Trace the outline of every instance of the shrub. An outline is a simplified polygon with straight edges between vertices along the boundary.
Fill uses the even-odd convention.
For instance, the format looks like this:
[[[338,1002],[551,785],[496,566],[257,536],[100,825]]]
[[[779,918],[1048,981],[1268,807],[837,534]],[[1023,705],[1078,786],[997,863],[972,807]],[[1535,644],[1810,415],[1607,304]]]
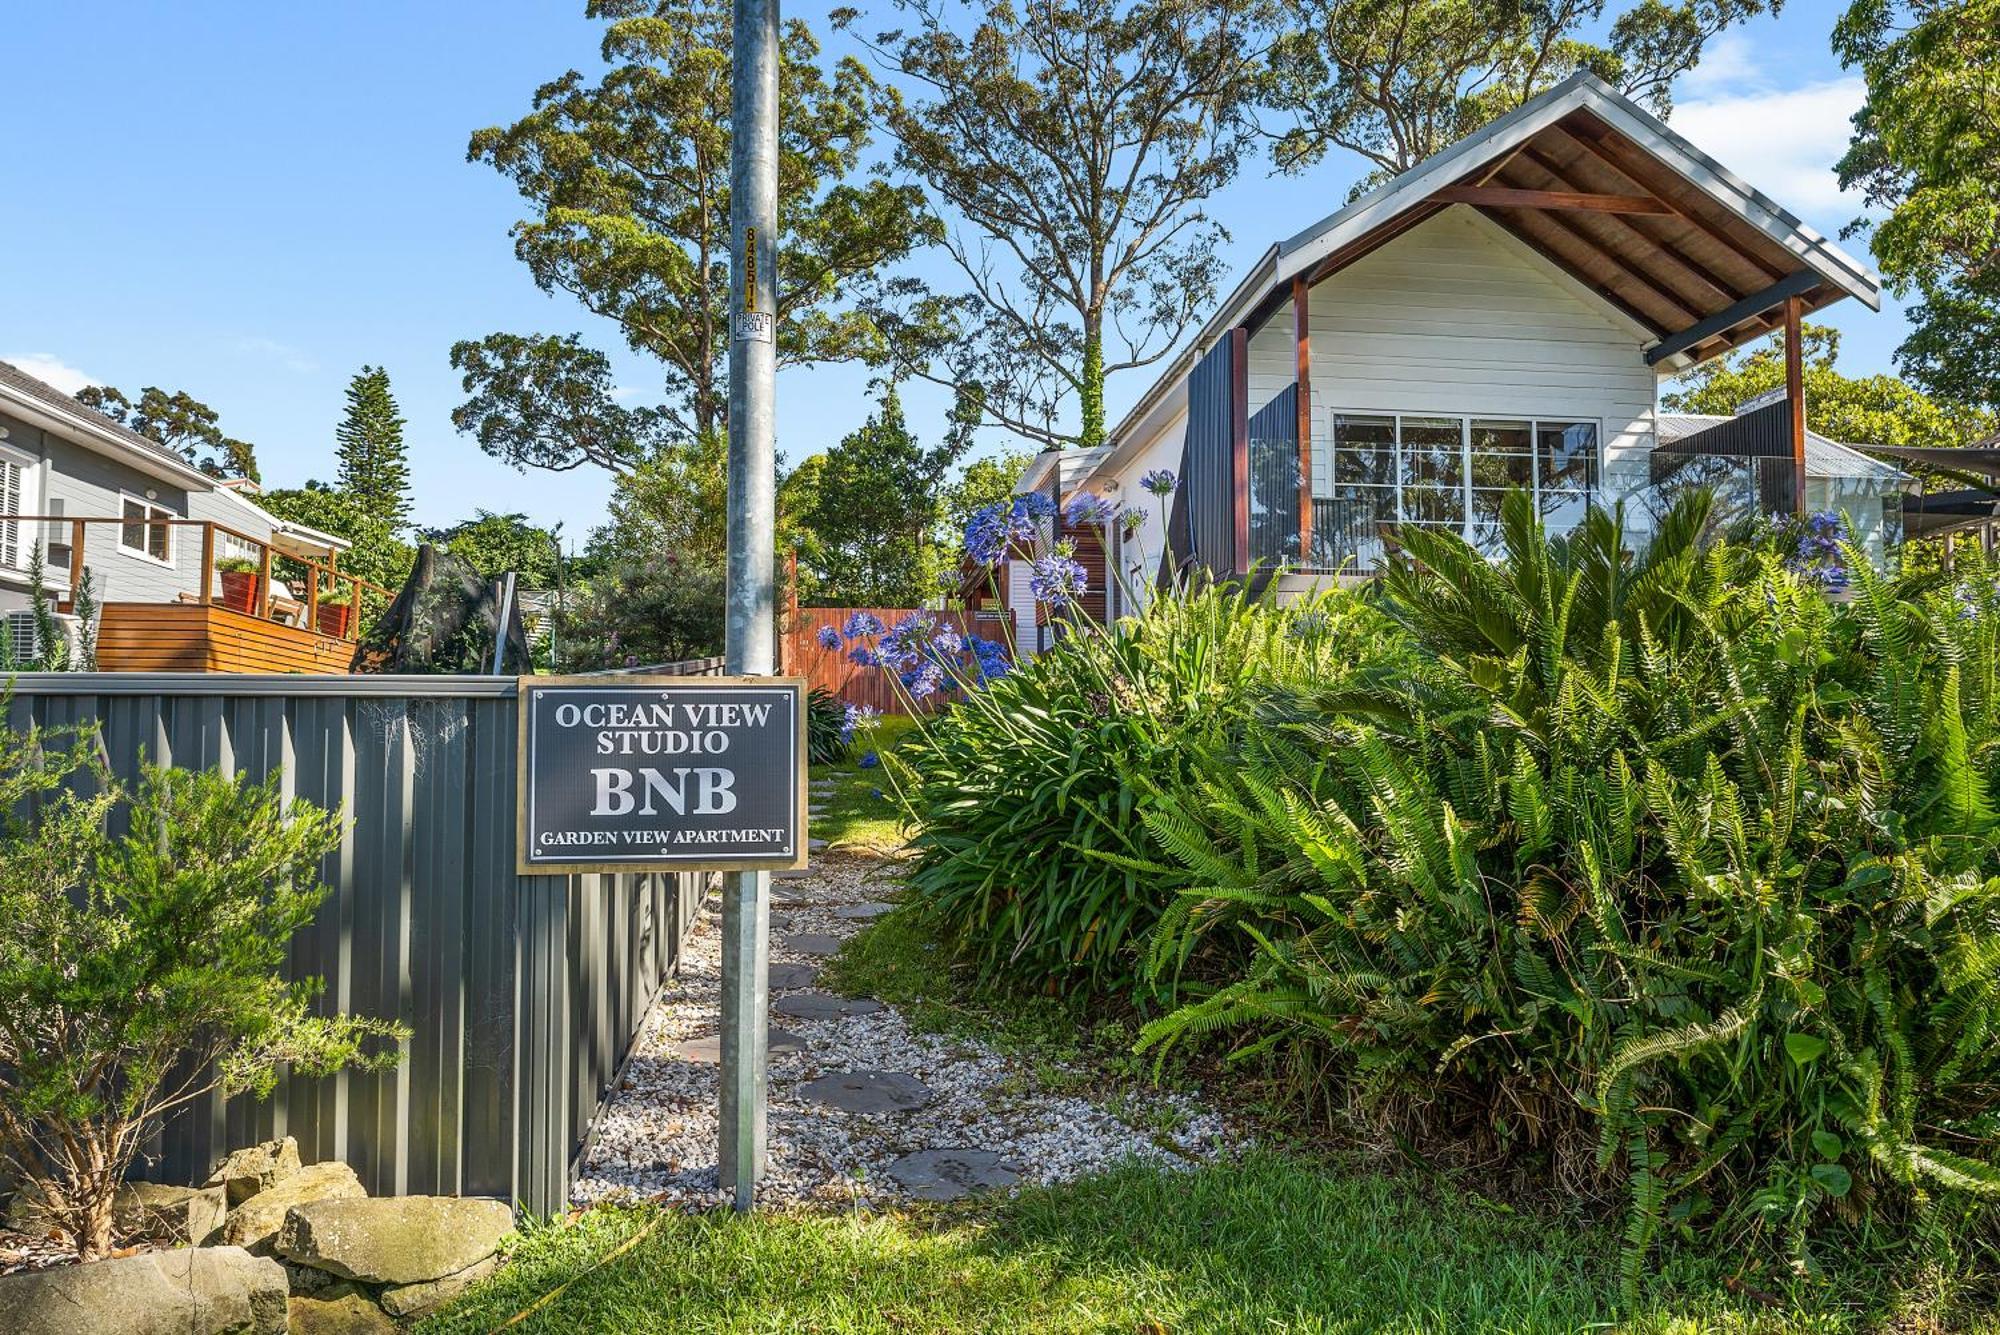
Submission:
[[[1352,596],[1334,593],[1288,609],[1241,592],[1210,589],[1156,600],[1146,613],[1104,633],[1073,633],[979,689],[903,744],[889,766],[907,821],[918,830],[908,883],[914,900],[988,977],[1041,988],[1128,989],[1135,981],[1138,941],[1174,899],[1174,887],[1149,869],[1161,856],[1138,812],[1154,787],[1183,779],[1190,757],[1201,744],[1221,745],[1244,724],[1255,691],[1270,681],[1336,679],[1388,625]]]
[[[133,793],[120,788],[96,760],[92,735],[29,732],[0,737],[0,1152],[85,1260],[105,1254],[111,1245],[113,1194],[140,1148],[166,1115],[211,1091],[269,1093],[281,1063],[304,1075],[393,1065],[406,1032],[394,1023],[310,1012],[319,980],[284,982],[280,976],[292,933],[309,921],[325,893],[315,866],[339,842],[338,818],[303,802],[283,803],[274,782],[256,786],[205,773],[150,768]]]
[[[1369,695],[1280,687],[1243,745],[1210,746],[1187,783],[1141,813],[1174,878],[1193,879],[1150,943],[1155,979],[1181,986],[1186,1004],[1145,1031],[1150,1046],[1227,1030],[1246,1048],[1316,1053],[1383,1111],[1438,1110],[1503,1151],[1553,1153],[1561,1181],[1621,1172],[1630,1202],[1628,1287],[1660,1228],[1735,1224],[1776,1231],[1803,1257],[1817,1224],[1908,1211],[1930,1192],[2000,1194],[1990,1149],[2000,1124],[2000,772],[2000,587],[1993,568],[1892,582],[1848,551],[1855,601],[1833,604],[1772,547],[1700,546],[1706,500],[1680,504],[1642,557],[1626,557],[1618,518],[1599,512],[1572,538],[1546,538],[1524,496],[1505,502],[1506,558],[1496,566],[1451,534],[1413,531],[1385,581],[1386,606],[1442,676]]]

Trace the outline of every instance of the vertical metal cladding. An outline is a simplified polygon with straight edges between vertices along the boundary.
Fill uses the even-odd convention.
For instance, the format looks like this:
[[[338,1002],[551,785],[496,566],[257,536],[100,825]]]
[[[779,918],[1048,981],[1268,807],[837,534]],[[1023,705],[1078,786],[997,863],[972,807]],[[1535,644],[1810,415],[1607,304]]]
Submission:
[[[158,1181],[199,1181],[229,1149],[274,1136],[295,1135],[306,1160],[346,1159],[372,1194],[463,1194],[501,1197],[537,1214],[562,1208],[576,1161],[712,878],[699,872],[520,878],[515,873],[517,707],[513,680],[501,678],[244,676],[116,673],[18,676],[6,705],[11,728],[96,726],[113,770],[130,781],[144,762],[219,770],[261,780],[277,772],[283,792],[344,813],[343,841],[320,870],[331,891],[313,923],[292,941],[291,976],[322,978],[321,1007],[399,1019],[413,1030],[401,1065],[385,1073],[283,1078],[269,1100],[209,1098],[186,1109],[153,1138],[139,1172]],[[716,675],[720,659],[665,666],[684,675]]]
[[[1233,537],[1235,487],[1233,472],[1235,383],[1234,374],[1234,343],[1224,337],[1190,370],[1189,401],[1180,483],[1170,523],[1176,562],[1201,569],[1218,581],[1236,576]]]

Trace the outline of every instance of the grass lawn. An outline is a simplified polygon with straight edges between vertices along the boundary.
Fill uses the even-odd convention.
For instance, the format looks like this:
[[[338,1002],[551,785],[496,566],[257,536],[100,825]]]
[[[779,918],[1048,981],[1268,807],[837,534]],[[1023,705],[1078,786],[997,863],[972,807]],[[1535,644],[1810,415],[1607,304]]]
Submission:
[[[489,1331],[569,1280],[562,1295],[513,1328],[520,1331],[775,1332],[1159,1332],[1570,1332],[1594,1329],[1640,1333],[2000,1330],[1989,1318],[1940,1325],[1931,1299],[1899,1313],[1897,1300],[1824,1282],[1789,1292],[1769,1276],[1752,1276],[1732,1294],[1727,1267],[1668,1257],[1642,1309],[1628,1318],[1616,1309],[1616,1235],[1572,1222],[1529,1219],[1432,1181],[1321,1166],[1282,1154],[1266,1153],[1184,1174],[1137,1168],[984,1206],[861,1215],[675,1215],[644,1208],[590,1211],[574,1225],[527,1232],[508,1267],[464,1302],[421,1327],[426,1332]],[[590,1266],[650,1226],[641,1242],[597,1269]]]
[[[828,798],[813,798],[826,809],[810,821],[811,835],[828,840],[830,849],[890,853],[902,847],[905,835],[889,801],[876,793],[884,791],[885,777],[880,766],[864,768],[859,764],[865,753],[857,746],[855,757],[841,763],[811,766],[813,781],[830,780],[834,786]],[[888,750],[900,743],[914,725],[906,718],[887,716],[874,726],[869,742],[878,750]]]

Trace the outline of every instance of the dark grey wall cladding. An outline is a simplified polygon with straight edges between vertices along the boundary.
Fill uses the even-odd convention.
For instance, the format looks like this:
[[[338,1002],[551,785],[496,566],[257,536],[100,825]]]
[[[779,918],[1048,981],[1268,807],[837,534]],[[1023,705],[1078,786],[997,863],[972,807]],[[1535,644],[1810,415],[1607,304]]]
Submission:
[[[512,680],[471,678],[35,674],[16,678],[8,708],[9,727],[97,725],[114,770],[130,780],[143,761],[263,777],[278,771],[283,792],[346,813],[345,837],[321,869],[332,893],[291,947],[291,974],[324,978],[323,1008],[399,1019],[414,1031],[402,1064],[386,1073],[284,1078],[268,1101],[208,1099],[173,1119],[150,1147],[143,1174],[160,1181],[198,1181],[228,1149],[276,1136],[295,1135],[306,1160],[346,1159],[372,1194],[470,1194],[506,1198],[537,1214],[561,1208],[576,1157],[711,880],[701,873],[518,877],[515,873],[517,699]],[[713,676],[718,659],[666,668]]]
[[[1225,580],[1235,575],[1234,527],[1235,483],[1233,467],[1235,419],[1234,342],[1226,335],[1190,370],[1188,415],[1181,467],[1181,483],[1170,522],[1174,548],[1180,558],[1202,568],[1214,579]]]

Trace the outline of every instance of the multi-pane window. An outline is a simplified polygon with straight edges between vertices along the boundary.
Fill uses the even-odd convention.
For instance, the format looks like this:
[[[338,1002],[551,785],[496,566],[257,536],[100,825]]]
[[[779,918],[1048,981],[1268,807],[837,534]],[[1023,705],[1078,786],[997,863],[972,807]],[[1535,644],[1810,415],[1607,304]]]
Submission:
[[[171,525],[165,521],[177,517],[174,511],[130,496],[123,499],[122,517],[125,522],[120,526],[120,544],[123,549],[165,563],[171,563]]]
[[[1390,529],[1422,525],[1452,530],[1486,551],[1498,548],[1500,504],[1509,490],[1522,489],[1533,493],[1551,530],[1563,532],[1579,522],[1597,486],[1600,429],[1595,421],[1404,414],[1335,413],[1330,420],[1329,472],[1315,494],[1314,566],[1368,569],[1382,557]]]

